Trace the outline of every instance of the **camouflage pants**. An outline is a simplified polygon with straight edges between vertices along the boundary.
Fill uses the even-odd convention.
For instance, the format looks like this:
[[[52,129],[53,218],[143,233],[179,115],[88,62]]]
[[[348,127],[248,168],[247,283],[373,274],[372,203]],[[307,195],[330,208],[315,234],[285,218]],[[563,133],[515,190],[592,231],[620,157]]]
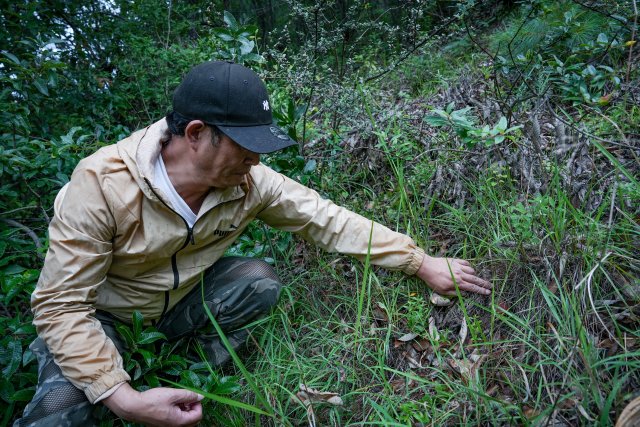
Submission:
[[[221,259],[206,271],[204,277],[204,300],[235,350],[241,348],[250,332],[244,326],[268,314],[278,299],[281,286],[280,280],[271,266],[261,260],[238,257],[227,257]],[[38,383],[34,397],[26,407],[22,418],[15,421],[13,427],[34,426],[98,426],[109,412],[102,404],[91,405],[83,392],[65,379],[42,339],[38,338],[29,346],[38,359]],[[213,329],[202,305],[201,287],[197,286],[170,310],[156,326],[170,341],[193,335],[201,343],[212,365],[220,366],[231,358]],[[101,322],[106,333],[113,341],[120,352],[127,351],[116,331],[113,318],[106,313],[97,312],[96,316]]]

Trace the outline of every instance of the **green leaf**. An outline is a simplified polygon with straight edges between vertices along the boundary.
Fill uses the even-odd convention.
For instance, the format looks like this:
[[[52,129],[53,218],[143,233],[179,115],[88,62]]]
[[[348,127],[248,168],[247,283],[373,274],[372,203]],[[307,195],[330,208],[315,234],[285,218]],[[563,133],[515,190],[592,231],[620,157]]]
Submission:
[[[37,79],[33,81],[33,83],[36,88],[42,94],[46,96],[49,96],[48,88],[45,82],[40,79]]]
[[[9,377],[15,373],[18,369],[22,360],[22,346],[20,342],[15,340],[11,340],[7,345],[7,347],[0,350],[4,353],[2,359],[7,361],[7,365],[2,371],[3,377]]]
[[[13,264],[4,269],[3,272],[5,274],[11,275],[15,274],[18,274],[23,272],[27,269],[17,264]]]
[[[305,173],[309,173],[313,172],[316,168],[317,164],[317,161],[314,159],[310,159],[305,165],[303,171]]]
[[[156,388],[161,387],[160,381],[159,380],[156,374],[150,373],[152,374],[148,374],[145,378],[150,387]]]
[[[144,321],[143,316],[138,310],[135,310],[132,314],[132,318],[133,336],[135,340],[136,344],[137,343],[141,336]]]
[[[14,386],[13,385],[8,379],[3,377],[4,378],[0,378],[0,399],[4,400],[6,402],[11,402],[11,398],[15,392]]]
[[[237,21],[233,15],[228,11],[224,11],[224,16],[223,18],[225,23],[231,30],[235,32],[239,30],[239,25]]]
[[[600,33],[597,38],[597,43],[605,45],[608,44],[608,38],[606,34],[602,33]]]
[[[499,121],[497,125],[497,128],[502,131],[504,131],[507,127],[507,121],[506,117],[502,116]]]
[[[137,361],[133,361],[135,367],[133,377],[134,380],[136,380],[140,378],[142,374],[141,366],[140,365]]]
[[[21,61],[14,55],[8,52],[2,52],[2,54],[13,62],[17,65],[21,65]]]
[[[140,348],[136,351],[143,356],[143,359],[147,367],[151,367],[155,359],[155,358],[154,354],[150,351],[145,349],[140,349]]]
[[[166,336],[163,333],[155,331],[148,331],[146,330],[138,337],[137,344],[145,345],[143,344],[149,344],[159,340],[167,340]]]
[[[117,324],[116,329],[117,331],[124,340],[127,346],[130,347],[134,347],[135,343],[134,337],[132,332],[130,328],[126,325],[121,324]]]
[[[224,377],[220,379],[220,380],[210,392],[220,395],[225,395],[230,394],[236,392],[241,388],[237,381],[235,377]]]
[[[35,389],[33,388],[29,388],[25,389],[22,389],[15,392],[11,397],[11,401],[16,402],[27,402],[31,401],[32,398],[35,393]]]
[[[226,42],[230,42],[235,40],[235,38],[225,30],[221,29],[217,29],[219,30],[215,32],[215,35],[222,40]]]
[[[180,373],[180,376],[183,381],[187,383],[188,386],[196,387],[200,387],[202,386],[202,382],[199,375],[194,372],[186,370]]]
[[[245,55],[244,54],[243,58],[245,62],[252,62],[261,63],[265,62],[265,58],[260,55],[255,53],[249,53]]]
[[[250,53],[254,48],[256,44],[252,41],[246,40],[241,40],[241,44],[240,49],[242,55],[246,55]]]
[[[439,127],[445,126],[449,124],[448,120],[436,115],[433,115],[425,117],[424,121],[428,124],[432,126]]]

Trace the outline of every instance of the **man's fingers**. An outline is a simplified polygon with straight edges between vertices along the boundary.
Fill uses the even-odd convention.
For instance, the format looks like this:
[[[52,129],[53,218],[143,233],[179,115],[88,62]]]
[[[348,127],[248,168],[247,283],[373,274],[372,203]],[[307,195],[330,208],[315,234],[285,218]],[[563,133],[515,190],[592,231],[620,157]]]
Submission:
[[[474,285],[482,287],[488,289],[492,289],[492,286],[493,287],[491,283],[477,276],[469,274],[463,274],[462,277],[463,280]]]
[[[461,289],[471,292],[484,295],[488,295],[492,292],[488,289],[484,289],[486,288],[473,284],[467,283],[465,284],[460,286]]]
[[[466,265],[462,265],[461,268],[461,270],[465,273],[472,275],[475,275],[475,271],[473,268],[473,267]]]
[[[467,266],[471,266],[470,262],[466,261],[468,260],[460,259],[456,259],[454,260],[460,264],[460,265]]]
[[[175,403],[192,403],[201,401],[205,397],[197,393],[187,390],[175,389],[171,389],[174,390],[174,394],[172,397],[172,401]]]

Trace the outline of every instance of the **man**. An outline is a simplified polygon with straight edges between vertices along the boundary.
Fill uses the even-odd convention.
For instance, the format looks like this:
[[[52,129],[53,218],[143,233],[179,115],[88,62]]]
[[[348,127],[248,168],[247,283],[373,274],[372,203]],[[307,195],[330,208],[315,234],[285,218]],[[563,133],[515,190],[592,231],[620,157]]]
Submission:
[[[208,62],[192,68],[174,93],[173,110],[166,118],[80,161],[69,183],[56,197],[55,216],[50,225],[50,246],[38,285],[31,299],[38,339],[31,346],[39,361],[39,384],[33,400],[15,425],[88,425],[98,422],[92,416],[95,404],[101,402],[123,419],[154,425],[195,425],[203,416],[198,394],[171,388],[158,388],[139,393],[131,387],[119,352],[126,350],[114,331],[114,320],[128,321],[135,309],[172,340],[196,333],[208,323],[201,302],[200,283],[204,285],[205,301],[234,346],[240,347],[249,333],[243,326],[266,314],[277,301],[281,284],[276,272],[264,261],[222,255],[255,217],[276,228],[295,232],[324,248],[365,259],[371,235],[370,258],[373,264],[414,274],[439,293],[454,294],[456,285],[463,290],[489,295],[491,285],[477,276],[467,261],[429,257],[408,237],[373,222],[321,198],[317,193],[260,164],[260,154],[277,151],[296,143],[272,124],[271,108],[263,81],[250,69],[228,62]],[[197,334],[210,363],[218,366],[229,358],[216,335]]]

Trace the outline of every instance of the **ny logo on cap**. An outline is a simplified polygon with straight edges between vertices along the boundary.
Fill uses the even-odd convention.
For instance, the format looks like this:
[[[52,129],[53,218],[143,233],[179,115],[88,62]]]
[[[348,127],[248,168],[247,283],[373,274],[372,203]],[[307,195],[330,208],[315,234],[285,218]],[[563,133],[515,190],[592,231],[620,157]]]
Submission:
[[[269,104],[268,100],[264,100],[262,106],[263,104],[263,109],[264,111],[268,111],[269,109]]]

